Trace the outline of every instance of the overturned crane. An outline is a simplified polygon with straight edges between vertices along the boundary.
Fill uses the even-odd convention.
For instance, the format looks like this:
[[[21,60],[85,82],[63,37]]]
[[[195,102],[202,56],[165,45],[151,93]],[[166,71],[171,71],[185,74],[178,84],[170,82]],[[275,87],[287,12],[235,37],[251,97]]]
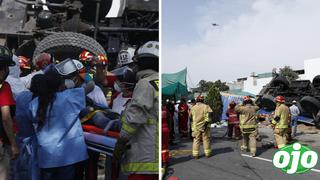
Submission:
[[[315,77],[311,83],[309,80],[294,80],[290,81],[285,77],[278,74],[274,74],[273,79],[265,86],[263,88],[258,95],[257,102],[260,103],[263,108],[267,110],[274,110],[276,106],[274,100],[275,96],[281,95],[285,97],[287,105],[291,105],[292,100],[297,100],[297,105],[301,113],[301,115],[313,118],[315,126],[320,129],[320,120],[319,122],[320,116],[320,75]]]
[[[16,55],[22,55],[31,58],[37,57],[40,53],[45,52],[51,53],[58,59],[64,59],[65,56],[72,57],[77,57],[84,48],[95,54],[108,54],[108,57],[111,61],[111,66],[115,65],[115,61],[116,55],[124,44],[140,45],[149,40],[158,40],[158,0],[152,0],[148,1],[140,0],[2,0],[0,6],[0,36],[2,41],[12,50],[14,50]]]

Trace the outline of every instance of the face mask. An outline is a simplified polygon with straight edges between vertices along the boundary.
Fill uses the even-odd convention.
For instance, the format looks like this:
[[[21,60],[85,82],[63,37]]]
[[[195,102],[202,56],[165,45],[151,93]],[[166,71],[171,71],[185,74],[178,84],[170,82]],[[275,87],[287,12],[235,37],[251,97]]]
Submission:
[[[114,90],[118,92],[122,92],[121,88],[118,83],[119,82],[115,82],[114,85]]]
[[[69,79],[65,79],[65,86],[67,89],[71,89],[75,87],[75,82],[73,80]]]

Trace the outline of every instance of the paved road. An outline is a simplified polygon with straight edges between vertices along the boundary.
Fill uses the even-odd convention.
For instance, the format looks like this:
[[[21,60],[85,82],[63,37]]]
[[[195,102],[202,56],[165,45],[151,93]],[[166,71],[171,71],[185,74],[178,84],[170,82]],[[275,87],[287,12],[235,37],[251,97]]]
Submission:
[[[243,180],[247,179],[252,180],[274,180],[278,179],[285,180],[316,180],[320,180],[320,163],[315,167],[315,171],[300,175],[288,175],[277,169],[273,166],[271,161],[274,153],[276,150],[270,144],[270,140],[272,140],[272,130],[263,128],[259,129],[260,134],[263,139],[257,146],[258,146],[257,158],[253,158],[244,153],[239,150],[240,145],[240,141],[232,140],[228,140],[225,138],[216,138],[222,134],[213,129],[212,147],[213,153],[213,157],[207,158],[202,156],[201,158],[196,160],[191,158],[191,148],[192,142],[188,139],[181,139],[180,143],[171,147],[171,154],[174,156],[171,160],[169,168],[169,174],[179,178],[182,180],[207,180],[211,179],[232,180]],[[319,147],[313,147],[314,150],[319,150]],[[318,141],[320,141],[319,135],[314,138],[319,138]]]

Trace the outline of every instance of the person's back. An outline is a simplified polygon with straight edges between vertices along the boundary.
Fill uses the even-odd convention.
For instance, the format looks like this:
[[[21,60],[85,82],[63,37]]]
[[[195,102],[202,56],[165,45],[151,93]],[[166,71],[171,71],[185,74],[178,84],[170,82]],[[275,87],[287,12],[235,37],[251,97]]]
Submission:
[[[192,122],[192,128],[191,126],[192,131],[193,143],[192,154],[195,159],[199,159],[199,152],[201,141],[203,142],[203,146],[205,155],[206,157],[210,157],[211,155],[210,134],[211,134],[210,129],[210,124],[209,113],[213,111],[211,109],[208,105],[204,104],[204,97],[201,95],[197,97],[197,104],[191,108]]]
[[[298,116],[300,113],[299,108],[294,104],[289,108],[290,110],[290,112],[292,116]]]
[[[57,177],[54,179],[63,179],[70,180],[75,178],[75,167],[76,163],[83,161],[87,159],[87,147],[84,140],[83,131],[80,123],[79,114],[81,110],[85,108],[85,93],[83,88],[78,88],[70,89],[60,92],[59,91],[63,84],[62,78],[55,72],[46,73],[45,75],[46,80],[39,91],[39,96],[30,103],[29,109],[31,113],[36,133],[38,145],[38,154],[39,166],[41,169],[41,179],[49,179],[53,177]]]
[[[240,126],[243,128],[255,128],[257,124],[256,117],[256,113],[259,108],[258,106],[255,106],[251,104],[247,104],[243,106],[239,105],[235,107],[236,112],[240,113],[239,117],[240,121]]]
[[[39,166],[42,168],[48,168],[60,166],[64,166],[87,159],[86,150],[86,146],[84,140],[83,133],[78,115],[79,115],[80,110],[84,108],[85,102],[84,95],[84,90],[81,88],[74,88],[76,89],[65,90],[65,91],[56,93],[56,97],[49,112],[46,117],[46,121],[43,126],[38,128],[37,137],[39,145],[38,155],[39,157]],[[32,101],[30,107],[35,121],[36,119],[36,114],[38,107],[38,98]],[[38,123],[37,121],[34,123]]]
[[[291,115],[291,122],[292,132],[291,137],[295,137],[297,132],[297,125],[298,117],[300,113],[300,111],[298,107],[296,106],[296,102],[295,99],[292,103],[293,105],[289,108]]]
[[[28,110],[29,104],[32,100],[32,93],[29,91],[23,91],[17,96],[16,101],[16,110],[15,119],[19,130],[17,134],[17,137],[22,139],[33,135],[34,134],[34,130],[32,124],[32,119]]]
[[[195,127],[200,127],[205,124],[207,115],[208,114],[205,114],[209,112],[208,107],[209,106],[203,103],[198,102],[196,105],[191,108],[191,112],[192,116],[193,124],[197,126]]]
[[[258,133],[257,128],[257,124],[256,113],[259,109],[259,107],[253,103],[249,96],[245,96],[243,99],[243,104],[240,104],[235,107],[235,111],[241,115],[239,115],[240,123],[240,128],[243,135],[243,141],[241,146],[241,150],[245,151],[250,150],[251,156],[256,156],[256,138]]]

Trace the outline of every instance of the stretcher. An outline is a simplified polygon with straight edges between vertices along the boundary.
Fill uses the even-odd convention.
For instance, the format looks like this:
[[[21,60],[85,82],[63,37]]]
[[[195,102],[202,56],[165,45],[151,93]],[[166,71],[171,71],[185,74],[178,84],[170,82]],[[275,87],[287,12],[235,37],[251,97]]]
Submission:
[[[103,129],[98,128],[92,125],[83,125],[84,133],[84,135],[88,148],[89,149],[93,151],[105,154],[109,156],[112,156],[115,145],[119,136],[119,132],[110,131],[106,132],[103,131]]]
[[[112,164],[112,157],[115,145],[117,141],[117,138],[119,138],[119,132],[110,131],[104,132],[104,130],[96,127],[92,125],[82,125],[84,131],[84,135],[85,139],[88,149],[90,159],[89,160],[89,179],[95,180],[98,174],[97,173],[97,163],[99,158],[99,154],[101,153],[106,155],[105,164],[105,179],[111,179],[111,172],[113,171]]]

